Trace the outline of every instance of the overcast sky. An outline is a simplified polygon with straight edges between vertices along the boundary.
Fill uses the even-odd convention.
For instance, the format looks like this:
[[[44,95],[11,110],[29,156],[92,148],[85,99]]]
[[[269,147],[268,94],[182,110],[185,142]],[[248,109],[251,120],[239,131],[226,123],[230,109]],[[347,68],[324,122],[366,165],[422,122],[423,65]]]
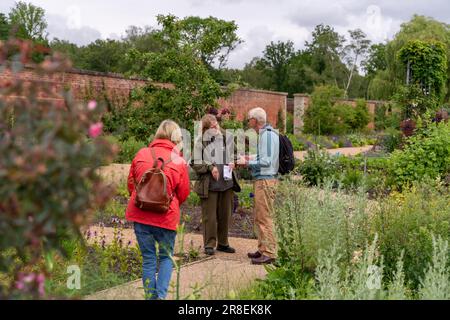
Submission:
[[[450,2],[446,0],[371,0],[244,0],[149,0],[145,1],[131,0],[83,0],[71,1],[49,0],[26,1],[42,7],[46,10],[50,40],[54,37],[69,40],[82,46],[98,38],[120,38],[129,25],[146,26],[144,25],[156,26],[156,14],[170,14],[180,17],[194,15],[203,17],[212,16],[222,19],[236,21],[239,27],[238,34],[244,41],[230,56],[228,67],[241,68],[255,56],[259,56],[270,41],[293,40],[297,49],[303,48],[305,41],[310,40],[311,31],[320,23],[329,24],[342,34],[346,34],[349,29],[361,28],[375,42],[381,42],[392,37],[399,29],[401,23],[409,20],[415,13],[433,17],[443,22],[450,23]],[[7,13],[14,5],[14,0],[0,0],[0,12]]]

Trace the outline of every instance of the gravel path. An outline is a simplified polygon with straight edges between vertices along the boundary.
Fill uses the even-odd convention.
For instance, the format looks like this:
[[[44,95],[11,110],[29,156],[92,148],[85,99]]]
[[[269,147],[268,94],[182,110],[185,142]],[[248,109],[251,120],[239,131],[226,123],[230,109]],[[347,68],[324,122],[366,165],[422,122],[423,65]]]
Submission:
[[[245,288],[257,279],[262,279],[266,276],[266,271],[264,267],[251,265],[250,261],[247,257],[247,253],[251,251],[255,251],[257,246],[257,241],[251,239],[229,238],[230,245],[236,249],[236,254],[228,254],[217,251],[215,256],[209,257],[204,254],[202,248],[202,236],[194,234],[185,234],[183,243],[185,251],[192,247],[200,251],[200,260],[182,267],[180,273],[180,298],[192,298],[196,292],[201,299],[222,299],[232,296],[237,290]],[[120,286],[102,291],[87,297],[86,300],[143,300],[143,295],[142,280],[138,280]],[[90,227],[91,234],[97,232],[98,236],[104,235],[107,243],[111,241],[114,237],[114,228]],[[133,245],[137,243],[132,229],[125,229],[122,231],[124,243],[131,241]],[[176,299],[175,286],[177,278],[175,270],[172,277],[172,283],[168,299]],[[175,252],[179,252],[180,246],[180,237],[177,237]]]

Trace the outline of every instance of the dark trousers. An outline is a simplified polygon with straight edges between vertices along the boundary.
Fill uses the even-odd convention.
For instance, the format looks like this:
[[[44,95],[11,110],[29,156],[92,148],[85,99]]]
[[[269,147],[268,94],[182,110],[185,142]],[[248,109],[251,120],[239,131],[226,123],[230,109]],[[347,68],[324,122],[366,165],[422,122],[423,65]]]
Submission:
[[[202,214],[203,236],[205,248],[215,248],[217,244],[224,246],[228,246],[228,236],[229,224],[233,207],[233,203],[234,191],[230,189],[226,191],[220,192],[208,191],[208,198],[202,200]]]

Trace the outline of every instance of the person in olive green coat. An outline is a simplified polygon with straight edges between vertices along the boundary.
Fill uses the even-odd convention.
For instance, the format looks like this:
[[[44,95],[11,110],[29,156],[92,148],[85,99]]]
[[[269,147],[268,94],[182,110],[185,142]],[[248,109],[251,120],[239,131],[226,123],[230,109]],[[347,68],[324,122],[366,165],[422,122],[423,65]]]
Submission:
[[[234,170],[235,167],[233,154],[234,150],[233,140],[232,136],[227,138],[224,131],[220,128],[217,120],[214,115],[206,115],[202,120],[202,137],[198,138],[195,144],[194,156],[191,162],[191,167],[199,177],[194,186],[194,190],[199,196],[201,200],[203,235],[205,253],[209,255],[215,255],[214,247],[219,251],[230,253],[235,253],[235,249],[229,246],[228,235],[229,224],[233,208],[234,192],[240,192],[240,188]]]

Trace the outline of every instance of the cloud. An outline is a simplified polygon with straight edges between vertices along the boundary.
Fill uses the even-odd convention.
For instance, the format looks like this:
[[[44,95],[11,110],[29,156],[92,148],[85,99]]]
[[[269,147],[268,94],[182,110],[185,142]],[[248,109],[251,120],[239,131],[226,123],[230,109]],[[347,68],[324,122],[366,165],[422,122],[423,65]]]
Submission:
[[[320,24],[325,24],[335,26],[344,26],[348,24],[348,16],[347,12],[342,4],[337,2],[329,3],[324,3],[324,1],[313,1],[303,1],[292,9],[291,13],[289,13],[288,18],[291,22],[301,27],[311,29]]]
[[[69,18],[59,15],[47,14],[49,38],[57,38],[63,40],[67,40],[74,43],[78,45],[86,45],[100,38],[101,38],[101,32],[93,28],[86,26],[78,26],[75,24],[71,23]]]
[[[233,68],[243,68],[246,63],[250,62],[253,57],[258,56],[262,56],[262,53],[267,45],[275,38],[275,33],[266,26],[258,26],[251,29],[243,38],[245,42],[242,44],[232,52],[230,54],[229,58],[228,67]]]

